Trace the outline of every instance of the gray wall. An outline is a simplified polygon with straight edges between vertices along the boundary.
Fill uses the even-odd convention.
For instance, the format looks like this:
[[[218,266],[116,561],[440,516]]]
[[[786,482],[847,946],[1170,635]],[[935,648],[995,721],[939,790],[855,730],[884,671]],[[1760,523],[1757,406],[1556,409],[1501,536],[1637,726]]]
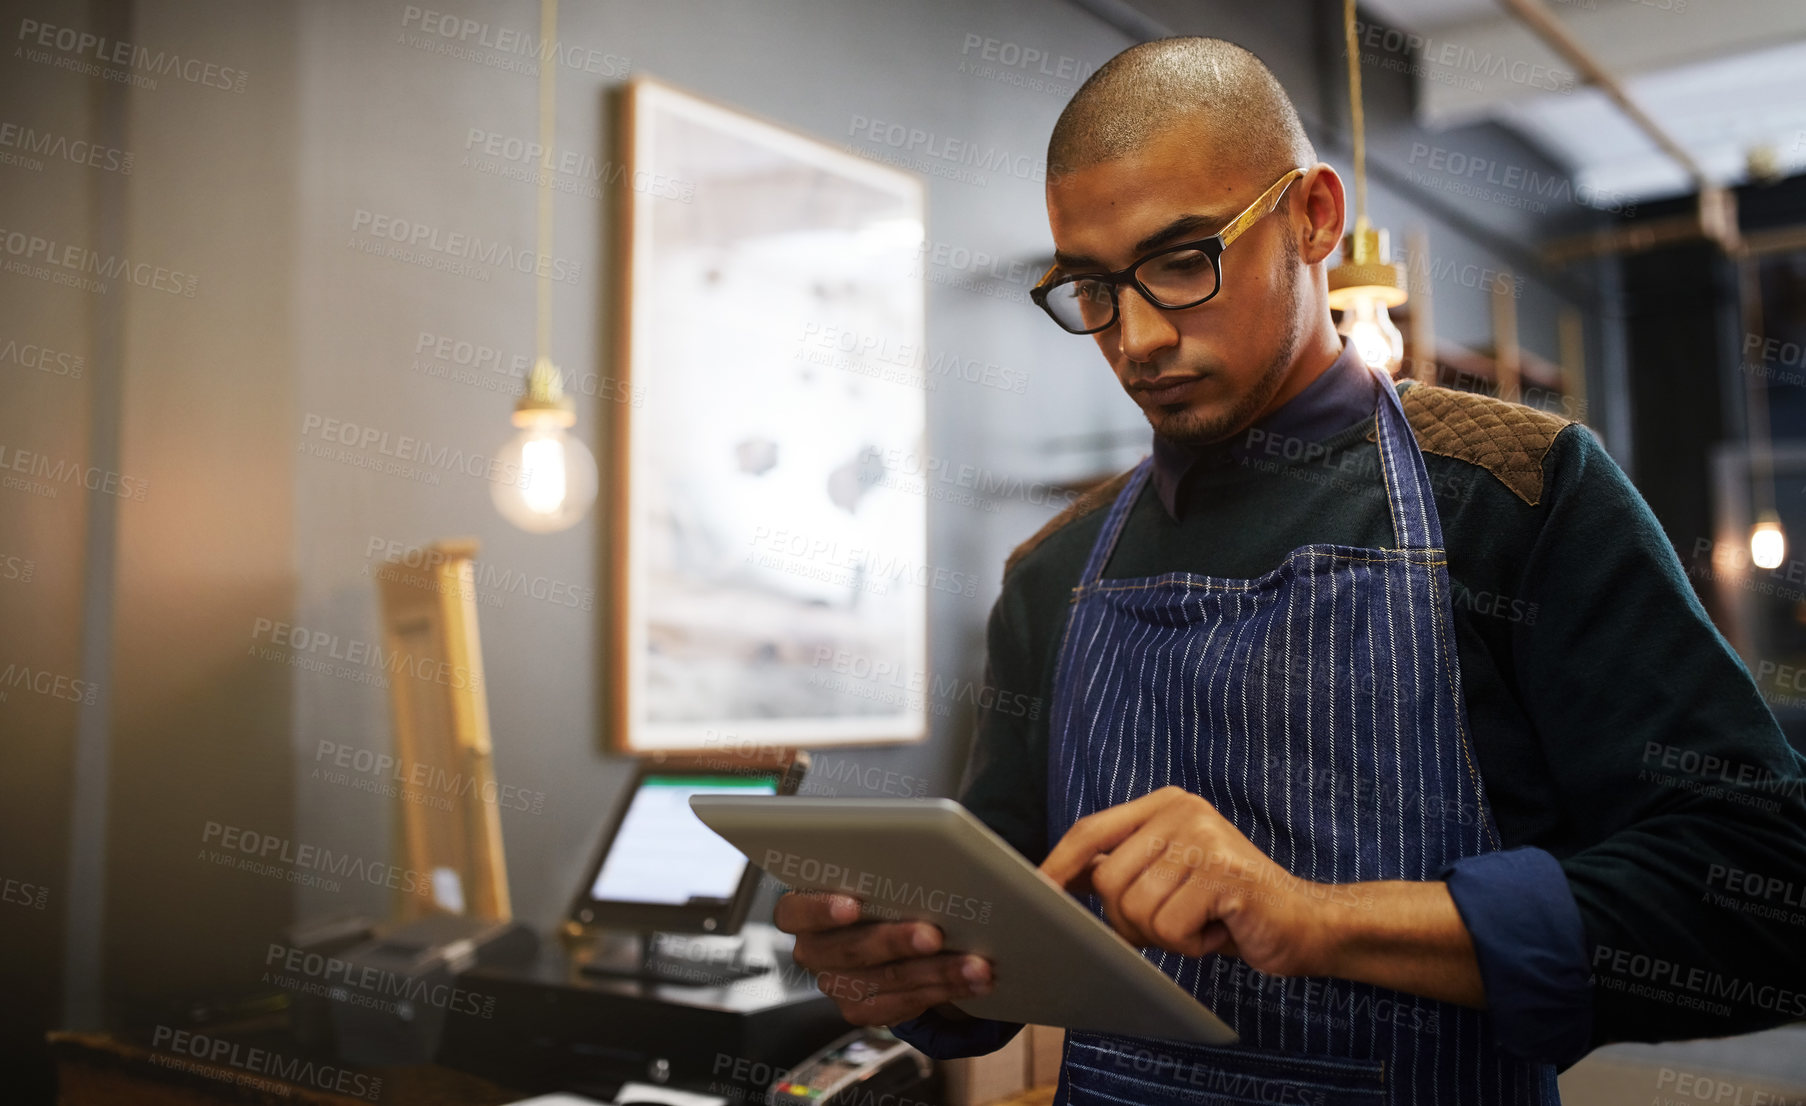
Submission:
[[[471,129],[530,138],[535,132],[535,80],[407,47],[401,6],[341,3],[303,8],[298,38],[300,161],[297,226],[297,411],[488,452],[508,437],[509,394],[426,376],[412,367],[422,332],[528,353],[532,343],[532,282],[506,271],[483,284],[347,249],[358,208],[529,246],[534,230],[534,189],[461,165]],[[1036,157],[1073,81],[1037,93],[959,74],[967,34],[1015,40],[1095,66],[1126,42],[1074,8],[1021,1],[995,4],[565,5],[560,37],[606,50],[643,72],[859,152],[893,152],[853,133],[855,116],[886,120]],[[630,766],[599,751],[598,639],[609,609],[602,598],[591,614],[512,593],[480,608],[499,779],[546,795],[543,813],[501,812],[517,912],[549,925],[565,903]],[[563,534],[533,537],[512,528],[491,507],[485,482],[450,473],[434,488],[309,456],[297,458],[294,556],[300,573],[294,624],[362,640],[378,633],[365,552],[372,542],[414,544],[449,535],[475,535],[497,567],[594,588],[598,552],[613,536],[597,518]],[[930,452],[1011,474],[1030,472],[1043,435],[1133,425],[1137,413],[1105,373],[1022,304],[931,283],[928,345],[1026,372],[1025,394],[952,380],[928,393]],[[368,794],[310,781],[320,741],[387,748],[386,698],[381,688],[297,675],[293,738],[299,841],[383,841],[388,807]],[[930,562],[980,576],[977,598],[930,592],[931,670],[977,673],[982,626],[1008,547],[1052,512],[1025,502],[994,512],[930,501]],[[556,286],[554,352],[567,372],[608,376],[609,232],[600,200],[559,197],[556,254],[582,263],[581,284]],[[930,238],[1001,257],[1034,257],[1048,250],[1037,181],[993,174],[984,184],[929,178]],[[956,786],[971,710],[951,703],[926,745],[850,753],[859,767],[894,771],[941,793]],[[557,147],[610,158],[610,95],[617,78],[574,73],[560,80]],[[535,27],[534,3],[492,6],[483,17],[499,27]],[[577,429],[601,458],[599,403],[589,404]],[[327,910],[344,897],[304,890],[303,911]]]
[[[0,580],[0,657],[107,679],[95,707],[0,700],[7,747],[29,750],[5,776],[5,870],[107,911],[106,970],[130,993],[257,978],[261,942],[290,912],[387,911],[386,891],[298,889],[196,861],[202,825],[215,820],[380,860],[389,854],[389,802],[317,775],[320,747],[388,750],[387,693],[368,683],[293,667],[263,652],[277,623],[356,642],[379,637],[371,569],[390,547],[471,535],[499,570],[599,590],[597,558],[614,539],[600,513],[562,535],[527,536],[496,515],[483,481],[446,471],[430,483],[315,454],[327,418],[488,455],[506,440],[514,382],[481,371],[475,384],[429,374],[422,334],[531,353],[532,278],[499,269],[481,281],[362,251],[361,211],[532,247],[535,189],[465,164],[472,130],[529,138],[536,132],[534,77],[420,47],[433,41],[404,4],[347,0],[263,6],[143,0],[109,19],[119,35],[247,72],[242,92],[166,78],[151,90],[6,58],[6,117],[37,127],[112,134],[137,157],[131,175],[62,163],[35,170],[0,164],[1,223],[105,242],[200,277],[193,299],[134,287],[87,293],[0,273],[0,334],[85,352],[97,365],[80,382],[0,364],[0,440],[89,457],[151,481],[142,503],[0,490],[0,557],[20,551],[40,567],[29,586]],[[893,153],[855,132],[862,116],[1039,159],[1056,115],[1081,78],[1132,39],[1080,6],[1048,0],[839,0],[564,4],[560,38],[615,59],[560,75],[557,147],[608,161],[610,97],[627,71],[646,73],[863,154]],[[1062,336],[1026,303],[1035,260],[1050,253],[1039,183],[1026,174],[988,173],[982,183],[928,176],[929,242],[1002,259],[1003,276],[929,263],[928,346],[1027,375],[1023,393],[950,380],[928,393],[930,452],[948,462],[1049,483],[1132,462],[1146,447],[1145,425],[1087,342]],[[602,750],[599,642],[610,611],[603,595],[588,612],[517,593],[490,593],[480,607],[498,778],[546,796],[540,813],[502,810],[516,913],[544,928],[556,919],[631,766]],[[984,623],[1008,550],[1052,514],[1041,485],[978,509],[930,500],[930,562],[980,578],[975,599],[929,592],[932,671],[978,678]],[[1241,39],[1261,52],[1290,86],[1330,162],[1348,167],[1337,136],[1341,51],[1324,47],[1325,6],[1297,0],[1250,4],[1144,2],[1145,13],[1175,29]],[[582,264],[579,282],[556,285],[554,355],[569,374],[610,377],[611,234],[604,197],[559,194],[556,255]],[[1373,214],[1395,230],[1427,225],[1434,253],[1477,266],[1522,265],[1507,239],[1536,228],[1508,206],[1468,213],[1412,188],[1375,187]],[[925,745],[821,755],[822,767],[878,768],[945,794],[956,789],[971,736],[972,707],[948,702]],[[1373,79],[1374,159],[1410,157],[1409,89]],[[46,980],[62,960],[57,914],[0,909],[0,947],[22,938]],[[1438,329],[1460,342],[1486,344],[1485,292],[1456,282],[1437,292]],[[1532,280],[1520,309],[1526,347],[1552,357],[1557,285]],[[458,4],[455,14],[532,33],[537,3]],[[20,4],[7,16],[87,28],[104,20],[78,8]],[[600,401],[581,404],[577,432],[604,458]],[[78,918],[69,931],[73,960],[102,937]],[[1499,136],[1471,130],[1448,140],[1497,150]],[[1005,65],[1030,50],[1047,63]]]

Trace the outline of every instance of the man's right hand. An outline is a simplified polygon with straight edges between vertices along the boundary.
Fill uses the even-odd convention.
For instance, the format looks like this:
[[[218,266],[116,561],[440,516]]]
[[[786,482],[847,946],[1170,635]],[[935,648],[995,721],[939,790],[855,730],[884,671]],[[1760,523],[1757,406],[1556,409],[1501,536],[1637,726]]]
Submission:
[[[937,926],[923,922],[860,921],[861,904],[849,895],[791,891],[776,901],[774,923],[778,929],[796,936],[793,960],[816,978],[817,987],[835,1001],[844,1019],[855,1025],[890,1025],[914,1018],[930,1008],[961,998],[989,993],[992,983],[990,963],[977,955],[941,952],[942,934]]]

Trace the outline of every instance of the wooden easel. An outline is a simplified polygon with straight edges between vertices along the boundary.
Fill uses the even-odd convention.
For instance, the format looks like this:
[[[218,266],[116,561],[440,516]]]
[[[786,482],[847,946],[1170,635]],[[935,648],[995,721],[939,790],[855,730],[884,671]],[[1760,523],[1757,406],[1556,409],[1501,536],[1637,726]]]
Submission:
[[[398,814],[397,861],[417,880],[431,881],[429,893],[397,891],[397,917],[405,920],[441,911],[505,921],[511,916],[477,619],[473,561],[479,545],[472,539],[438,542],[391,559],[376,571],[382,614],[382,637],[394,726]]]

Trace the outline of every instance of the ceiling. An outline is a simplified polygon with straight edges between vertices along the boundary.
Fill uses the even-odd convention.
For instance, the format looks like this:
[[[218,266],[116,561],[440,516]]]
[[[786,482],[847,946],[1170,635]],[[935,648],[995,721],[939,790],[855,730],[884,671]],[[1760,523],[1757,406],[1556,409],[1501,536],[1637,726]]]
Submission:
[[[1806,1],[1779,0],[1545,0],[1549,10],[1623,85],[1634,102],[1657,121],[1718,185],[1746,182],[1750,150],[1765,147],[1783,176],[1806,171]],[[1418,123],[1433,129],[1490,119],[1512,129],[1572,172],[1576,194],[1611,209],[1693,191],[1688,176],[1598,90],[1567,80],[1574,70],[1493,0],[1360,0],[1365,13],[1424,39],[1418,70]]]

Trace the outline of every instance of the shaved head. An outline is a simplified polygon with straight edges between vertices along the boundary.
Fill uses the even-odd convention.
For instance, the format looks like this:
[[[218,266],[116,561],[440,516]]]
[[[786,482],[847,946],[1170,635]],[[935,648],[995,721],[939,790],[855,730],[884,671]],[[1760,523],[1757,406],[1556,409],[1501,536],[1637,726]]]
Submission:
[[[1050,176],[1087,167],[1141,150],[1154,137],[1179,128],[1194,129],[1217,157],[1236,160],[1238,167],[1263,180],[1276,178],[1292,167],[1313,165],[1317,159],[1289,96],[1263,62],[1250,51],[1227,41],[1201,37],[1173,37],[1140,44],[1118,54],[1085,81],[1062,112],[1051,136],[1047,158]]]
[[[1139,406],[1156,433],[1182,443],[1225,441],[1291,399],[1333,363],[1343,348],[1327,303],[1326,264],[1337,251],[1346,210],[1340,177],[1317,158],[1288,96],[1262,61],[1240,46],[1214,39],[1188,36],[1145,43],[1121,52],[1084,82],[1061,114],[1050,141],[1045,189],[1055,264],[1048,277],[1110,277],[1115,316],[1091,336],[1129,397]],[[1219,277],[1214,294],[1189,306],[1166,308],[1144,286],[1123,284],[1113,274],[1219,233],[1244,211],[1252,218],[1210,263]],[[1306,170],[1263,212],[1252,206],[1295,167]],[[1177,255],[1174,265],[1197,264],[1197,258]]]

